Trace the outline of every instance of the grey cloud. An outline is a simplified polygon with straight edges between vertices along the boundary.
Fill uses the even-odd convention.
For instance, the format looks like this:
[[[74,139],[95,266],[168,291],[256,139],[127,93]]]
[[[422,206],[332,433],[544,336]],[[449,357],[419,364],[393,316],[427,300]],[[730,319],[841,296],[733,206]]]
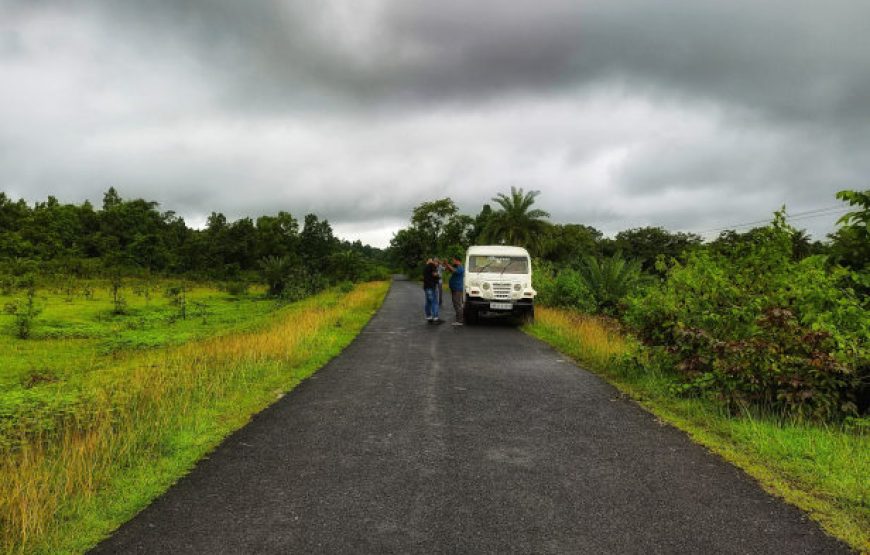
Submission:
[[[146,196],[193,218],[213,209],[235,216],[287,209],[298,215],[313,210],[350,229],[370,232],[369,223],[402,221],[421,200],[450,195],[470,212],[512,184],[544,191],[539,201],[559,221],[582,221],[610,231],[647,223],[691,230],[757,219],[784,202],[797,209],[831,205],[836,189],[865,187],[870,165],[870,5],[862,0],[801,1],[697,0],[543,0],[532,2],[383,0],[238,2],[231,0],[66,2],[0,1],[7,24],[0,23],[0,187],[33,199],[52,193],[70,200],[98,197],[111,184],[128,196]]]
[[[252,4],[226,1],[103,2],[102,9],[131,32],[152,43],[186,41],[209,65],[221,68],[247,101],[295,102],[307,94],[321,93],[323,99],[381,102],[485,99],[511,92],[540,92],[610,79],[638,87],[653,87],[673,96],[699,96],[772,113],[788,119],[849,118],[869,110],[870,62],[865,54],[870,46],[870,5],[860,0],[811,1],[623,0],[504,2],[495,0],[427,2],[416,0],[362,2],[350,10],[341,2],[263,2]],[[354,10],[369,15],[358,18],[355,34],[347,27]],[[345,6],[345,18],[335,15]]]

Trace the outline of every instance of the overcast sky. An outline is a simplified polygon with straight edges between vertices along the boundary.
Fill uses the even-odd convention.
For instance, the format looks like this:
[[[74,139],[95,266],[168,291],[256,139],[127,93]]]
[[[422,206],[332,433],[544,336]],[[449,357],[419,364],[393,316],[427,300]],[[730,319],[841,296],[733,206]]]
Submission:
[[[542,191],[538,203],[557,222],[586,223],[609,233],[646,224],[699,232],[763,219],[784,203],[792,214],[837,206],[836,190],[870,188],[870,3],[866,0],[455,0],[123,1],[0,0],[0,190],[17,199],[101,202],[102,192],[114,185],[123,197],[155,200],[199,226],[212,209],[233,218],[287,211],[300,218],[310,211],[329,219],[338,235],[384,247],[419,202],[450,196],[469,214],[512,185]],[[794,221],[820,238],[833,229],[836,213]]]

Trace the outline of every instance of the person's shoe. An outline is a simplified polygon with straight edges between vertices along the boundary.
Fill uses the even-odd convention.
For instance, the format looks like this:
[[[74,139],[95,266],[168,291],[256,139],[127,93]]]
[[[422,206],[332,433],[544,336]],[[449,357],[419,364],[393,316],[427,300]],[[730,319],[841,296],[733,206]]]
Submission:
[[[456,321],[451,324],[454,326],[460,326],[464,325],[463,322]]]
[[[434,318],[431,323],[438,325],[442,324],[444,322],[438,318]]]

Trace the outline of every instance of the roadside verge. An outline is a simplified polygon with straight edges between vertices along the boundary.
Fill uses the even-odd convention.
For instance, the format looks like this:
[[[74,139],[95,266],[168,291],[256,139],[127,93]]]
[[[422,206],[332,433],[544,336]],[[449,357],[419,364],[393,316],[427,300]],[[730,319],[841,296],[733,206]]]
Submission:
[[[748,415],[732,417],[710,402],[699,399],[679,398],[670,392],[671,380],[664,374],[632,370],[633,366],[619,364],[619,359],[631,350],[631,341],[603,320],[567,310],[537,307],[535,324],[523,327],[525,332],[546,342],[603,378],[661,420],[687,433],[692,439],[749,474],[767,491],[806,512],[828,532],[861,552],[870,552],[870,460],[870,438],[866,431],[850,429],[846,426],[820,425],[779,420],[768,416]]]
[[[88,388],[93,391],[86,421],[71,420],[48,438],[21,446],[0,462],[0,551],[14,553],[76,553],[88,549],[159,496],[226,437],[332,359],[351,343],[381,305],[390,285],[386,282],[360,284],[348,292],[336,288],[283,308],[269,326],[127,357],[89,379]]]

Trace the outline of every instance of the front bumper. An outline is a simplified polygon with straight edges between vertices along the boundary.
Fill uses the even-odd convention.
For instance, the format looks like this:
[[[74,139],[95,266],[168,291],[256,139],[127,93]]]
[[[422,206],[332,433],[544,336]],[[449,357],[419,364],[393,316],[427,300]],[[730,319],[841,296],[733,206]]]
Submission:
[[[530,312],[534,307],[533,299],[499,300],[486,299],[479,297],[466,296],[465,302],[468,307],[480,313],[487,312],[494,314],[514,315],[517,316]],[[510,304],[512,308],[492,308],[491,303]]]

